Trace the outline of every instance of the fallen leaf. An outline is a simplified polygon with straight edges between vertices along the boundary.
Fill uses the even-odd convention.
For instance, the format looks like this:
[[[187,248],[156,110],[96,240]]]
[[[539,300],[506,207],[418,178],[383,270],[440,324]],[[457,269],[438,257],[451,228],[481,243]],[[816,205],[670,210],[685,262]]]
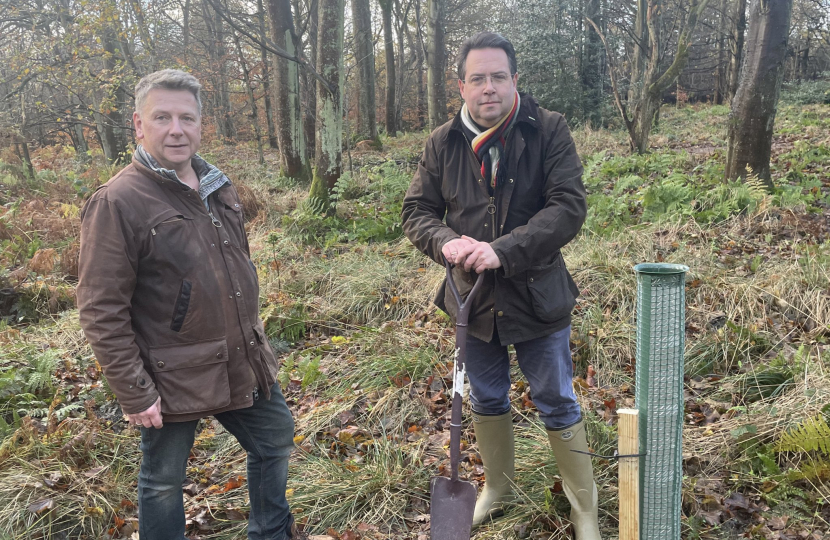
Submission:
[[[247,517],[244,513],[239,510],[235,509],[227,509],[225,512],[228,519],[232,521],[243,521],[247,519]]]
[[[55,505],[53,499],[49,498],[34,503],[28,506],[29,511],[35,514],[42,514],[53,509]]]

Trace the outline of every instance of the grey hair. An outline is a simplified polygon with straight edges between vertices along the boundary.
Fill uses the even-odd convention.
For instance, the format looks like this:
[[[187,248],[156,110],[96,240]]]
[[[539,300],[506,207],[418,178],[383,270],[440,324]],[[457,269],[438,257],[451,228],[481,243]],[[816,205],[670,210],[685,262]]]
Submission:
[[[192,75],[183,71],[175,69],[164,69],[148,74],[140,79],[135,88],[135,110],[140,113],[150,90],[158,88],[173,90],[185,90],[191,92],[195,98],[198,106],[199,114],[201,114],[202,106],[200,95],[200,91],[202,87],[198,80]]]
[[[493,32],[480,32],[471,37],[466,39],[461,46],[457,58],[457,72],[459,79],[464,80],[466,73],[466,60],[470,51],[475,49],[496,48],[504,50],[507,56],[509,62],[510,76],[517,74],[517,63],[515,51],[512,43],[500,34]]]

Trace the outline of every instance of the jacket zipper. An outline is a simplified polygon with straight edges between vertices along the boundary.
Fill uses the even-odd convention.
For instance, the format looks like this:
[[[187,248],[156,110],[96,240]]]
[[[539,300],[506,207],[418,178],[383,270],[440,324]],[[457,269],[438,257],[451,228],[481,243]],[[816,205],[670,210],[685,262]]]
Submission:
[[[211,219],[213,225],[217,228],[221,228],[223,226],[222,225],[221,221],[216,218],[212,212],[213,211],[209,211],[208,214]]]

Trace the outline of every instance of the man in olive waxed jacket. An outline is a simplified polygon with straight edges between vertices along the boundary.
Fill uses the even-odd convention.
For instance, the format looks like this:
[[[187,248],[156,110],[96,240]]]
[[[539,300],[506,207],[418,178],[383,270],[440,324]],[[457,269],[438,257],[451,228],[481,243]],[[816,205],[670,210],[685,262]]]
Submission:
[[[247,450],[250,503],[248,537],[255,540],[281,540],[298,536],[285,495],[289,454],[293,448],[294,423],[276,380],[278,366],[259,317],[259,290],[256,271],[251,261],[239,197],[226,175],[196,155],[201,141],[200,83],[188,73],[170,69],[147,75],[136,85],[134,123],[139,144],[129,165],[95,192],[83,209],[77,295],[81,325],[128,421],[141,429],[142,460],[138,482],[139,529],[142,540],[183,540],[185,531],[182,485],[199,418],[213,415]]]
[[[572,362],[569,346],[571,316],[578,290],[564,264],[560,250],[578,234],[586,215],[586,193],[581,179],[583,167],[563,116],[540,108],[531,96],[517,92],[516,55],[510,42],[498,34],[484,32],[465,41],[458,56],[459,87],[464,103],[459,115],[431,133],[417,171],[403,202],[403,231],[417,248],[442,265],[444,257],[455,265],[452,274],[462,296],[471,289],[475,272],[486,284],[472,304],[468,329],[466,369],[470,382],[474,429],[485,472],[485,485],[475,507],[474,526],[498,516],[510,500],[514,470],[514,443],[508,391],[510,387],[508,345],[514,344],[520,367],[530,383],[533,401],[546,428],[572,510],[571,516],[578,540],[599,540],[596,491],[590,457],[576,452],[588,450],[581,414],[572,385]],[[458,306],[444,284],[436,297],[436,304],[455,318]]]

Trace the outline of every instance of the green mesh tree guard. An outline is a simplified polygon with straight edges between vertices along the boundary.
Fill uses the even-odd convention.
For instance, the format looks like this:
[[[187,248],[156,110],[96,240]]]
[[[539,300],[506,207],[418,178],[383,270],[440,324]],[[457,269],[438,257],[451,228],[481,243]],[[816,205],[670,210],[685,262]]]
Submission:
[[[682,265],[646,263],[635,266],[638,282],[637,314],[636,407],[639,412],[639,432],[640,452],[646,455],[641,459],[640,474],[640,540],[680,540],[682,461],[682,431],[684,407],[683,392],[685,320],[685,277],[688,267]]]

